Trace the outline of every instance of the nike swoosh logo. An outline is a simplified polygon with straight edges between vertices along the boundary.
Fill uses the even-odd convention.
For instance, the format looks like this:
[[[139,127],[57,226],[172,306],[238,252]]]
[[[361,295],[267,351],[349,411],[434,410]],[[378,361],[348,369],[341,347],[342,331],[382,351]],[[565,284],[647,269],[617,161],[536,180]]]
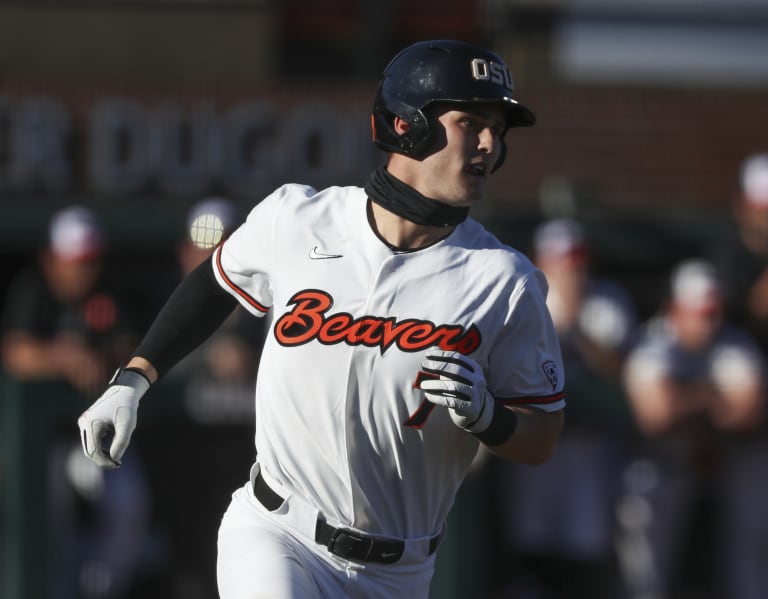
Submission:
[[[381,555],[382,558],[386,558],[391,557],[398,555],[399,552],[383,552]]]
[[[309,253],[309,258],[314,260],[321,259],[331,259],[340,258],[344,255],[336,254],[329,254],[323,253],[318,251],[318,246],[314,246]]]

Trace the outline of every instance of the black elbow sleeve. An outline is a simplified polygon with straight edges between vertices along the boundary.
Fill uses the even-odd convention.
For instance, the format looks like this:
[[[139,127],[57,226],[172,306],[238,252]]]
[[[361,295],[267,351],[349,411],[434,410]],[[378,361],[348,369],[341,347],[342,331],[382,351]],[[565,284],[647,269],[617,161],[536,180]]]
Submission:
[[[182,280],[159,313],[133,355],[146,358],[156,369],[160,377],[164,375],[170,368],[206,340],[224,321],[231,313],[237,305],[237,300],[220,287],[215,278],[211,259],[207,259]]]

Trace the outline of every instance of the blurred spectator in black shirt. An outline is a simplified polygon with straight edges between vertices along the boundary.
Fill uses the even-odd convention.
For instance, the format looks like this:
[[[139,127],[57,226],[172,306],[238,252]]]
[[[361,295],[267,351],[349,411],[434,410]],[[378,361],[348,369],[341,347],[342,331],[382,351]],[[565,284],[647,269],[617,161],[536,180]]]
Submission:
[[[132,351],[137,340],[133,319],[120,297],[103,279],[108,237],[96,214],[85,207],[71,206],[54,213],[49,226],[49,241],[35,262],[23,269],[9,285],[2,325],[2,362],[5,373],[18,381],[51,381],[51,396],[43,399],[66,402],[67,423],[97,397],[119,364],[119,359]],[[83,458],[77,435],[69,426],[55,431],[49,451],[48,505],[51,511],[50,573],[41,572],[48,580],[51,599],[104,598],[116,599],[127,595],[140,560],[148,524],[150,507],[149,494],[137,452],[127,458],[119,470],[105,471]]]
[[[763,514],[768,501],[768,481],[764,475],[768,457],[768,446],[759,441],[765,416],[766,362],[750,333],[733,325],[724,317],[723,286],[711,262],[692,258],[679,263],[672,273],[669,296],[656,316],[646,322],[644,335],[631,353],[624,372],[627,388],[638,426],[646,442],[625,476],[627,493],[622,500],[622,547],[631,597],[675,597],[693,582],[685,576],[686,559],[690,554],[698,568],[695,578],[703,579],[729,599],[757,599],[764,597],[768,582],[766,563],[768,531]],[[696,519],[703,510],[707,518]],[[711,534],[701,534],[705,527]]]
[[[37,261],[19,274],[9,287],[3,324],[3,364],[6,372],[18,379],[63,379],[91,399],[101,389],[119,363],[119,357],[130,353],[136,340],[134,325],[117,295],[106,287],[102,278],[106,245],[105,234],[93,213],[82,207],[72,207],[57,213],[51,220],[48,246],[42,250]]]

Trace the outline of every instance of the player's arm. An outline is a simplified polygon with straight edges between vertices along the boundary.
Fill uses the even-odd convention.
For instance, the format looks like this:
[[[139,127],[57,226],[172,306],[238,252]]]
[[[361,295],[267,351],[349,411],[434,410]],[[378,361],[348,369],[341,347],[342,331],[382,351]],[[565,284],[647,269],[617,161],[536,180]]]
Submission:
[[[490,451],[501,458],[530,465],[537,465],[545,462],[552,456],[564,424],[564,410],[549,412],[540,409],[527,407],[505,407],[496,402],[497,409],[509,411],[514,414],[515,424],[506,439],[495,445],[491,442],[483,443]]]
[[[205,341],[224,321],[238,303],[216,281],[211,262],[209,258],[183,279],[158,315],[126,366],[118,371],[105,392],[78,420],[84,452],[96,463],[105,467],[118,467],[135,426],[139,401],[152,384],[180,360]],[[102,439],[113,432],[114,437],[108,450],[102,447]]]
[[[422,368],[434,377],[421,381],[420,386],[429,402],[448,408],[451,418],[457,426],[472,434],[492,452],[502,458],[532,465],[543,463],[552,455],[563,426],[563,410],[552,412],[520,406],[507,407],[495,399],[488,390],[482,369],[474,360],[458,352],[435,349],[429,351],[422,363]]]
[[[217,282],[213,270],[212,259],[208,258],[186,276],[173,293],[158,315],[131,358],[128,365],[134,365],[152,376],[151,382],[164,375],[169,369],[211,336],[233,311],[237,304],[236,299],[224,290]]]

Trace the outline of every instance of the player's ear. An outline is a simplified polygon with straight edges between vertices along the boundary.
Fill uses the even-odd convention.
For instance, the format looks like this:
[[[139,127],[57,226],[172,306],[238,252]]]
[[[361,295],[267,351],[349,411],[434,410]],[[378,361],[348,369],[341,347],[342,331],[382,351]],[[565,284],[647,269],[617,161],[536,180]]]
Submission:
[[[410,124],[399,116],[395,116],[393,126],[394,124],[394,129],[397,134],[400,135],[407,133],[410,129]]]

